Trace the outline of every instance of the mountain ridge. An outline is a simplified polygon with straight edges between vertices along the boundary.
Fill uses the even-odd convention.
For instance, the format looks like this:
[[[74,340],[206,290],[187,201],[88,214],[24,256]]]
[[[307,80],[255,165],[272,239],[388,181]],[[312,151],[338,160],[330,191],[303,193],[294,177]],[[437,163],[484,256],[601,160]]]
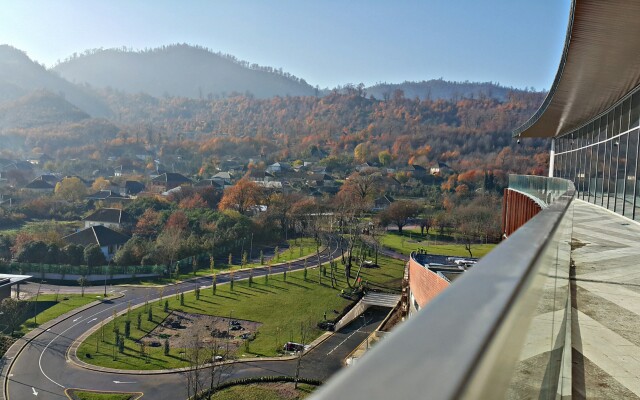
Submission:
[[[97,97],[80,86],[72,84],[29,58],[25,52],[8,45],[0,45],[0,103],[15,101],[29,93],[40,90],[44,90],[61,95],[70,103],[93,116],[102,117],[111,117],[111,110]]]
[[[222,55],[200,47],[179,44],[139,52],[123,49],[95,50],[65,61],[55,66],[53,70],[69,81],[79,83],[87,83],[92,86],[103,88],[109,87],[131,93],[143,92],[156,97],[172,96],[194,98],[210,98],[223,97],[233,92],[250,94],[258,98],[267,98],[277,96],[307,96],[316,94],[316,90],[303,80],[286,73],[279,73],[276,69],[238,61],[231,57]]]

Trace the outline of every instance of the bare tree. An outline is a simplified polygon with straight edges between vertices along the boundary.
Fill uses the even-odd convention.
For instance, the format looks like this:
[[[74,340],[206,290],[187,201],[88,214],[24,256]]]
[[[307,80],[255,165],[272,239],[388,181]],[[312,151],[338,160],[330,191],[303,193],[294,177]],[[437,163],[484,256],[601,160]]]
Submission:
[[[187,397],[188,398],[195,396],[203,389],[207,375],[203,370],[202,365],[207,361],[207,352],[203,350],[202,341],[202,332],[198,329],[194,329],[190,338],[189,339],[185,353],[188,365],[187,369],[184,373],[186,381]]]
[[[298,383],[300,375],[301,367],[301,362],[304,352],[304,347],[312,332],[312,323],[309,321],[305,322],[301,322],[300,327],[300,342],[303,346],[303,348],[298,351],[297,354],[296,371],[294,388],[297,389],[298,387]]]
[[[208,376],[210,385],[209,386],[209,397],[213,394],[227,372],[231,369],[232,365],[223,361],[230,357],[228,350],[224,350],[226,346],[222,346],[216,338],[207,342],[208,355],[210,356],[211,363]]]

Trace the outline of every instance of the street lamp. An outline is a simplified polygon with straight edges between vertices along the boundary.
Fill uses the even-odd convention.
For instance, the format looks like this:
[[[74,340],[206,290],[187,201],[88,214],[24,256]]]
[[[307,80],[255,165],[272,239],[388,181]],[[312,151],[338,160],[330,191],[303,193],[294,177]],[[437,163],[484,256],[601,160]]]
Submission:
[[[40,291],[42,283],[46,283],[46,281],[40,280],[38,287],[38,292],[37,290],[36,298],[34,304],[34,325],[38,324],[37,323],[37,304]]]
[[[104,276],[104,298],[108,297],[107,296],[107,281],[108,265],[105,265]]]

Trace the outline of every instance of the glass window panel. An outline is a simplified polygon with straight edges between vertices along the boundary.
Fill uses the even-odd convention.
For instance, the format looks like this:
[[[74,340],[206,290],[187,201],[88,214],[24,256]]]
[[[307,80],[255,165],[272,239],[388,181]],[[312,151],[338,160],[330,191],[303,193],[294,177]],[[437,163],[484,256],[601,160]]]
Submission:
[[[576,152],[576,175],[575,184],[578,191],[578,198],[583,199],[584,197],[584,154],[585,150],[584,147],[580,147]]]
[[[597,205],[601,197],[601,185],[600,178],[602,171],[600,164],[601,160],[599,152],[599,139],[601,119],[598,119],[594,124],[593,141],[594,145],[592,147],[592,158],[593,180],[593,187],[592,185],[593,196],[590,201]]]
[[[631,103],[631,98],[625,100],[622,105],[621,127],[621,132],[625,132],[630,129],[629,128],[630,109]]]
[[[633,128],[638,127],[640,123],[640,91],[637,91],[632,97],[631,109],[630,122],[630,127]]]
[[[621,111],[621,105],[620,105],[615,108],[613,118],[613,129],[610,137],[612,137],[620,133],[620,129]]]
[[[586,190],[586,196],[585,200],[592,202],[594,198],[595,178],[595,172],[594,141],[594,134],[596,127],[596,123],[594,122],[589,125],[588,130],[587,145],[586,149],[585,160],[585,168],[586,174],[585,178]]]
[[[619,145],[619,138],[615,138],[609,141],[611,145],[610,173],[609,188],[609,203],[608,208],[613,211],[616,211],[617,200],[616,195],[616,183],[618,167]],[[619,122],[617,125],[614,121],[614,128],[619,126]]]
[[[627,150],[627,162],[626,185],[625,201],[626,201],[624,216],[633,219],[635,214],[634,206],[635,202],[635,198],[637,191],[636,185],[637,171],[637,164],[638,156],[637,158],[638,146],[638,131],[637,129],[629,133],[629,136]]]
[[[598,145],[598,162],[597,166],[598,170],[597,187],[597,199],[596,204],[603,206],[604,204],[604,191],[606,172],[605,164],[606,156],[606,142],[600,142]],[[606,128],[606,119],[604,125]]]
[[[628,134],[623,134],[623,135],[615,139],[618,144],[618,154],[616,180],[616,207],[615,211],[623,215],[626,207],[625,198],[626,176],[627,154],[627,148]],[[625,125],[620,125],[622,129]]]
[[[604,161],[605,175],[605,179],[603,189],[604,202],[603,206],[609,209],[613,208],[614,199],[609,195],[613,192],[612,187],[612,169],[615,173],[615,164],[613,154],[613,140],[608,140],[605,144],[605,150],[606,156]],[[612,112],[607,115],[607,125],[606,134],[609,139],[613,136],[614,122],[614,112]],[[613,175],[614,179],[615,175]]]

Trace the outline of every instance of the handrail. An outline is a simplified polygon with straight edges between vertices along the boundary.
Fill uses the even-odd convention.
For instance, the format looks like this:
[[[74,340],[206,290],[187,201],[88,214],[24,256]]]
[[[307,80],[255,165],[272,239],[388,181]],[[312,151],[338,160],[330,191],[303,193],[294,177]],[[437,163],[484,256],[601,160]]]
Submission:
[[[567,357],[567,331],[570,327],[570,309],[568,282],[572,203],[575,191],[571,182],[565,181],[567,190],[546,208],[504,241],[416,315],[401,325],[353,366],[338,374],[315,394],[311,399],[380,399],[423,398],[435,399],[474,398],[502,398],[516,390],[516,397],[533,397],[519,395],[517,386],[534,387],[535,397],[551,398],[567,384],[555,356],[562,355],[561,365],[570,362],[570,350]],[[543,360],[543,370],[524,378],[515,374],[527,335],[541,334],[533,321],[540,316],[540,300],[549,301],[543,295],[549,288],[549,278],[558,297],[553,299],[553,307],[542,306],[547,319],[547,308],[551,308],[550,318],[559,317],[548,330],[549,335],[539,349],[528,349],[524,353],[539,351]],[[522,385],[522,379],[536,380]]]

